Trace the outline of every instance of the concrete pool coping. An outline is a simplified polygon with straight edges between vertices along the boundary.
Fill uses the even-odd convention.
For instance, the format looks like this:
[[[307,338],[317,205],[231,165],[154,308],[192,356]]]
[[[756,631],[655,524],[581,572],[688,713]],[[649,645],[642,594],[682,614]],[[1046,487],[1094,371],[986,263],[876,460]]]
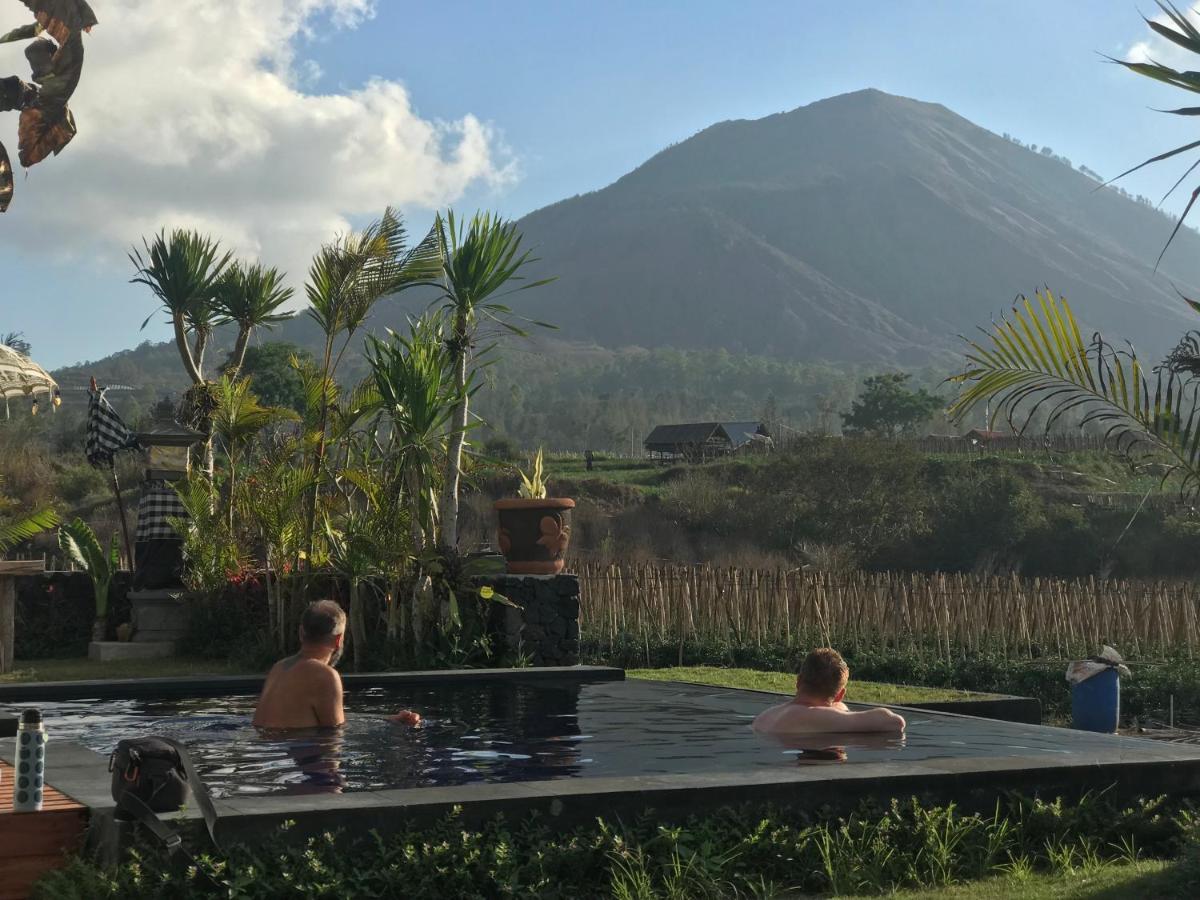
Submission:
[[[154,677],[105,680],[12,683],[0,685],[0,703],[15,703],[99,699],[169,699],[258,693],[266,679],[263,675],[233,675]],[[430,670],[370,673],[346,673],[342,675],[343,685],[348,690],[430,684],[506,681],[623,681],[626,677],[623,669],[604,666],[565,666],[493,669]]]

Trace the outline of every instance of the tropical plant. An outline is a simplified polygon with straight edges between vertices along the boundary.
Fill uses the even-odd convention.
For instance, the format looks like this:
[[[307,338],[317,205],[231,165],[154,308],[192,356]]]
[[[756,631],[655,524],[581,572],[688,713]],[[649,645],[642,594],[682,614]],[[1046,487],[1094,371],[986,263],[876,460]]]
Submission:
[[[256,461],[256,465],[243,481],[243,495],[254,510],[250,519],[262,542],[264,555],[269,629],[272,641],[281,649],[285,648],[291,635],[284,589],[285,578],[292,561],[301,551],[304,538],[304,503],[315,481],[312,470],[295,462],[289,446]]]
[[[82,519],[77,518],[60,527],[58,535],[59,546],[65,556],[86,572],[92,581],[95,613],[92,641],[103,641],[105,637],[109,592],[112,580],[120,568],[120,547],[118,535],[114,532],[107,551],[100,543],[94,532]]]
[[[225,485],[227,516],[230,529],[234,528],[234,502],[239,462],[250,442],[266,428],[282,421],[299,419],[292,410],[261,406],[251,390],[251,382],[246,379],[236,379],[224,374],[215,386],[216,407],[212,415],[212,430],[227,455],[228,475]]]
[[[349,641],[354,671],[362,671],[365,660],[367,634],[362,593],[363,582],[379,572],[377,544],[369,515],[354,513],[344,518],[339,527],[335,527],[327,517],[324,523],[324,535],[327,543],[330,567],[345,579],[349,588],[350,606],[348,620]]]
[[[524,471],[519,471],[521,483],[518,489],[518,496],[525,499],[544,499],[547,495],[547,486],[544,478],[543,465],[543,449],[539,448],[532,462],[532,467],[528,476]]]
[[[214,401],[203,373],[205,352],[213,330],[221,319],[214,303],[214,295],[230,261],[232,254],[221,252],[218,242],[195,231],[176,229],[168,235],[162,231],[151,241],[143,240],[144,256],[135,247],[128,255],[136,270],[132,283],[143,284],[151,289],[168,316],[185,372],[192,386],[184,398],[183,420],[206,435],[203,451],[203,466],[210,478],[214,470],[210,415]],[[144,329],[153,314],[142,323]]]
[[[135,248],[128,255],[137,272],[131,282],[149,287],[167,314],[173,329],[177,348],[186,374],[193,384],[202,384],[205,380],[203,373],[204,353],[213,329],[220,318],[213,299],[231,260],[232,253],[222,253],[218,242],[195,231],[177,229],[168,234],[163,230],[151,241],[143,240],[144,254]],[[153,314],[142,323],[144,329]]]
[[[380,219],[360,232],[344,235],[321,248],[313,260],[305,290],[310,305],[308,313],[325,337],[317,371],[305,373],[306,391],[317,404],[311,431],[315,438],[311,452],[313,469],[318,481],[310,493],[307,515],[307,543],[311,549],[317,521],[317,493],[324,478],[331,410],[338,394],[335,378],[338,367],[354,336],[367,320],[374,306],[381,298],[426,281],[437,271],[438,245],[432,232],[415,247],[407,250],[407,233],[398,215],[389,208]]]
[[[364,351],[370,372],[354,397],[358,417],[384,416],[389,426],[386,449],[395,470],[401,475],[412,521],[414,549],[418,552],[436,542],[437,512],[436,491],[451,435],[450,422],[462,396],[453,381],[454,360],[447,347],[443,321],[440,315],[430,314],[410,323],[408,336],[389,331],[387,342],[370,335]],[[472,391],[475,384],[468,382],[465,390]]]
[[[1066,413],[1081,416],[1080,426],[1098,430],[1121,451],[1138,456],[1153,455],[1166,461],[1168,474],[1178,475],[1185,495],[1200,493],[1200,411],[1194,365],[1198,359],[1187,339],[1165,363],[1148,370],[1131,346],[1118,349],[1098,334],[1086,343],[1068,303],[1045,290],[1036,294],[1036,304],[1025,298],[986,333],[986,340],[968,341],[967,368],[951,379],[965,386],[949,410],[956,420],[986,401],[992,403],[992,422],[1003,416],[1019,434],[1040,410],[1046,413],[1046,430],[1052,429]]]
[[[25,512],[16,501],[9,498],[0,491],[0,556],[14,546],[32,538],[44,531],[57,525],[59,521],[56,512],[47,506],[30,512]],[[3,476],[0,474],[0,488],[3,484]]]
[[[251,335],[259,327],[271,327],[291,318],[293,314],[278,311],[294,294],[293,288],[284,286],[284,275],[275,268],[267,268],[260,264],[246,264],[234,262],[215,286],[213,305],[218,317],[217,324],[236,323],[238,330],[236,342],[225,367],[226,374],[236,378],[242,368]]]
[[[5,346],[24,356],[29,356],[32,349],[31,345],[25,337],[23,332],[8,332],[0,336],[0,345]]]
[[[433,224],[440,256],[439,280],[432,282],[442,293],[436,302],[447,314],[449,321],[448,345],[453,356],[455,387],[460,395],[450,425],[451,432],[440,506],[441,543],[444,548],[457,547],[459,498],[463,454],[468,426],[471,370],[493,347],[477,347],[490,328],[506,333],[523,336],[527,333],[515,323],[511,308],[496,301],[506,296],[550,283],[553,277],[511,286],[524,280],[521,270],[534,261],[528,250],[521,252],[522,236],[515,224],[490,213],[476,213],[468,223],[457,221],[452,210],[443,218],[440,214]],[[552,327],[544,323],[534,322],[541,327]]]
[[[1171,2],[1155,1],[1167,18],[1167,23],[1145,18],[1146,23],[1157,35],[1200,57],[1200,31],[1192,21]],[[1129,61],[1107,57],[1112,61],[1138,74],[1193,93],[1200,93],[1200,72],[1173,68],[1153,60]],[[1109,184],[1154,163],[1200,148],[1200,139],[1156,155],[1127,170],[1110,180]],[[1200,185],[1192,190],[1188,203],[1159,255],[1156,265],[1160,262],[1200,195]],[[1183,116],[1200,116],[1200,106],[1187,106],[1163,111],[1169,114]],[[1164,202],[1200,164],[1198,159],[1183,174],[1163,197]],[[1200,312],[1200,302],[1188,300],[1189,304]]]
[[[217,486],[205,473],[193,470],[187,479],[173,485],[188,517],[173,519],[169,523],[182,537],[182,553],[184,561],[184,582],[189,589],[208,594],[215,594],[227,584],[229,577],[242,569],[245,562],[245,554],[224,513],[220,508]]]

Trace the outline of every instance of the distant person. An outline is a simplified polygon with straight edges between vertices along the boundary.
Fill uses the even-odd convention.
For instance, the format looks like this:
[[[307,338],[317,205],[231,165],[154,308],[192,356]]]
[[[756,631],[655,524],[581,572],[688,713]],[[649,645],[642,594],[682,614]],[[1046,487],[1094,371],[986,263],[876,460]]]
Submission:
[[[342,655],[347,615],[333,600],[322,600],[310,604],[303,614],[299,631],[301,647],[297,653],[276,663],[268,674],[253,719],[254,726],[269,729],[333,728],[345,723],[342,678],[335,668]],[[389,719],[405,725],[418,725],[421,717],[413,711],[405,710]]]
[[[593,471],[594,457],[593,453],[590,449],[585,452],[585,461],[586,471]]]
[[[876,708],[858,712],[849,710],[843,702],[849,677],[848,666],[838,652],[830,648],[820,648],[809,653],[799,669],[795,699],[770,708],[757,716],[753,724],[754,731],[771,735],[867,732],[902,733],[906,724],[904,718],[888,709]]]

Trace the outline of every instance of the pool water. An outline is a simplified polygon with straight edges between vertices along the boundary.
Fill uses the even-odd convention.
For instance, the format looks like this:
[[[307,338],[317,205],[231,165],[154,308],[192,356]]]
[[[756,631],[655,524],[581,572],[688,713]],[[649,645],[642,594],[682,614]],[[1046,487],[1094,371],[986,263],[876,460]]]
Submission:
[[[500,681],[483,683],[413,686],[402,691],[373,689],[346,693],[347,724],[341,729],[278,733],[260,731],[250,724],[256,697],[242,696],[199,699],[75,701],[42,705],[49,737],[48,768],[53,769],[53,741],[72,740],[107,755],[120,739],[155,734],[172,736],[188,745],[199,770],[215,796],[367,790],[582,777],[710,773],[793,766],[962,757],[1086,755],[1089,748],[1113,749],[1115,738],[1011,723],[911,712],[905,736],[816,736],[784,743],[754,734],[749,725],[757,713],[784,698],[716,687],[638,681],[558,684]],[[403,708],[416,709],[425,719],[419,728],[402,727],[383,718]],[[0,709],[0,713],[17,715],[21,706]],[[1126,739],[1133,750],[1144,742]]]

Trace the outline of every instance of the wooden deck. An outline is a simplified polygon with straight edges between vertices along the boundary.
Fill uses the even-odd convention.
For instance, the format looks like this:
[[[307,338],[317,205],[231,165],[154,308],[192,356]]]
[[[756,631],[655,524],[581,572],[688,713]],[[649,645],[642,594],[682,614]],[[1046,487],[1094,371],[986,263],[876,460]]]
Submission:
[[[78,847],[86,828],[87,812],[85,807],[49,786],[43,791],[43,810],[37,813],[13,813],[14,768],[0,760],[0,874],[0,900],[21,900],[28,896],[29,888],[44,873],[63,864],[64,853]]]

